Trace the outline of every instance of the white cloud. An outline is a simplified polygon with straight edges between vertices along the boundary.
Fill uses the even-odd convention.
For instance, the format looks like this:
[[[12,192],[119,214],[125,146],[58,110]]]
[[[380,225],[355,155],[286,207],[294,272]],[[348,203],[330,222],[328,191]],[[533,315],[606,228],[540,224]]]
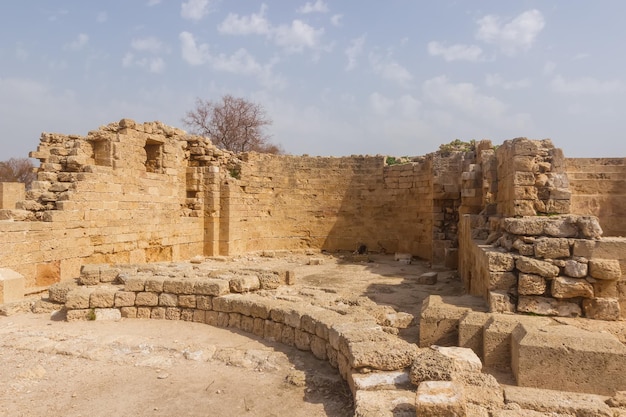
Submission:
[[[481,60],[483,52],[480,47],[474,45],[454,44],[456,45],[447,46],[443,43],[433,41],[428,43],[428,53],[433,56],[442,56],[447,62],[461,60],[473,61],[473,62]]]
[[[103,23],[107,21],[108,20],[108,16],[107,12],[103,11],[102,11],[98,13],[96,17],[96,21],[99,23]]]
[[[161,0],[148,0],[147,5],[150,7],[157,5],[161,3]]]
[[[249,16],[240,16],[234,13],[229,13],[225,20],[218,25],[218,30],[220,33],[234,35],[248,35],[252,34],[269,35],[272,31],[270,22],[265,17],[267,6],[263,3],[259,13],[254,13]]]
[[[390,58],[384,58],[370,53],[370,63],[375,73],[379,75],[384,79],[396,82],[401,85],[406,86],[412,81],[412,76],[409,71],[396,61]]]
[[[276,61],[272,61],[268,64],[262,65],[245,49],[241,48],[231,55],[221,54],[209,60],[214,70],[257,77],[262,84],[267,87],[284,88],[286,83],[281,77],[275,76],[272,72],[272,68]]]
[[[163,51],[163,46],[162,42],[158,39],[154,37],[146,37],[144,38],[139,38],[131,40],[131,47],[138,51],[143,51],[153,53],[155,54]]]
[[[17,43],[15,51],[15,55],[18,60],[23,61],[27,60],[30,54],[29,53],[27,49],[20,43]]]
[[[585,77],[569,80],[567,80],[560,75],[558,75],[553,78],[550,85],[553,91],[560,93],[574,95],[584,95],[582,94],[593,95],[621,93],[626,92],[626,84],[620,80],[614,80],[602,81],[592,77]]]
[[[461,83],[455,84],[450,82],[447,77],[442,75],[423,82],[423,89],[425,97],[430,101],[443,107],[448,107],[459,110],[468,115],[488,119],[501,116],[505,113],[507,106],[496,98],[480,94],[476,86],[471,83]]]
[[[209,0],[189,0],[181,4],[181,16],[185,19],[194,21],[198,21],[210,13],[210,4]]]
[[[341,14],[336,14],[332,16],[330,20],[331,20],[331,24],[336,27],[337,27],[341,26],[341,22],[343,18],[343,15]]]
[[[528,78],[524,78],[519,80],[513,81],[507,81],[503,80],[500,74],[486,74],[485,84],[490,87],[498,87],[502,88],[506,90],[514,90],[526,88],[530,86],[531,82]]]
[[[258,13],[254,13],[248,16],[241,16],[231,12],[218,26],[218,32],[231,35],[262,35],[271,40],[279,46],[290,52],[302,52],[305,48],[316,49],[321,49],[321,39],[324,33],[324,28],[317,29],[298,19],[293,20],[290,25],[284,25],[274,26],[269,22],[265,16],[267,7],[264,3]]]
[[[576,60],[581,60],[585,59],[590,58],[591,55],[587,53],[578,53],[571,59]]]
[[[83,48],[88,42],[90,37],[86,34],[82,33],[77,36],[77,38],[68,44],[65,45],[65,49],[75,50],[79,50]]]
[[[327,13],[329,10],[327,3],[322,0],[316,0],[315,3],[307,2],[304,6],[300,7],[297,11],[302,14],[315,13]]]
[[[535,9],[533,9],[522,13],[513,19],[507,22],[500,17],[495,15],[488,15],[483,17],[477,21],[479,27],[475,37],[487,43],[498,45],[503,52],[508,55],[513,55],[519,50],[527,50],[530,48],[545,25],[545,20],[541,12]]]
[[[364,46],[365,40],[365,35],[360,36],[362,37],[356,38],[351,40],[350,45],[345,51],[346,57],[347,55],[348,62],[346,66],[346,71],[350,71],[356,68],[357,62],[357,58],[362,54]]]
[[[209,48],[209,44],[197,44],[194,37],[191,33],[184,31],[179,34],[179,38],[181,42],[181,51],[183,59],[189,64],[194,66],[201,65],[209,61],[210,57]]]
[[[274,37],[276,44],[285,48],[290,51],[300,52],[305,48],[309,48],[314,49],[319,46],[322,37],[324,33],[324,28],[316,29],[300,20],[297,19],[292,21],[292,25],[281,25],[275,28]]]

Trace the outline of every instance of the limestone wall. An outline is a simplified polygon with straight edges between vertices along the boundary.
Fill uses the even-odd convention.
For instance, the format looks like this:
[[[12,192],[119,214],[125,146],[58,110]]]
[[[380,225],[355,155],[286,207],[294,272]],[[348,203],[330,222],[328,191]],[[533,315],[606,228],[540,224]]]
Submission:
[[[27,288],[45,286],[63,279],[76,277],[82,264],[131,262],[139,263],[169,260],[186,259],[203,251],[203,220],[188,205],[186,169],[180,166],[188,157],[184,132],[155,123],[136,125],[133,121],[123,120],[89,133],[86,137],[51,134],[43,134],[38,150],[30,155],[41,161],[37,179],[15,210],[0,210],[0,232],[4,238],[0,242],[0,266],[14,270],[25,276]]]
[[[383,157],[356,157],[334,158],[280,156],[257,154],[245,155],[240,171],[226,180],[220,187],[220,254],[241,253],[256,250],[318,248],[331,251],[340,250],[354,251],[362,244],[372,251],[407,252],[431,260],[432,244],[432,165],[430,157],[419,162],[386,166]]]
[[[626,236],[626,158],[567,158],[566,163],[566,170],[572,194],[571,202],[573,213],[598,216],[605,236]]]

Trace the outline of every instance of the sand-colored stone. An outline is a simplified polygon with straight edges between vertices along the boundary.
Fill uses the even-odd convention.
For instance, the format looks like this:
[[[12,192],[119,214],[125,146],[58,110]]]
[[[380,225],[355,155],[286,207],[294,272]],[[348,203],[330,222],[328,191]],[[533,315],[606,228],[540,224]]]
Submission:
[[[513,372],[519,385],[549,389],[610,395],[626,386],[626,347],[614,336],[607,333],[586,331],[572,326],[565,325],[531,326],[522,322],[513,332],[511,348]]]

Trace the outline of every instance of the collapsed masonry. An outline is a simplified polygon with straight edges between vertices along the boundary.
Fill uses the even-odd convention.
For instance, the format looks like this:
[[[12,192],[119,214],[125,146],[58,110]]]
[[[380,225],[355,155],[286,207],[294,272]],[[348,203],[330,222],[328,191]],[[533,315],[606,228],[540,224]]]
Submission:
[[[626,318],[626,240],[612,237],[626,235],[626,159],[567,159],[549,140],[533,141],[521,138],[508,141],[495,149],[489,141],[480,141],[472,151],[437,152],[396,165],[387,164],[384,156],[358,156],[335,158],[247,153],[236,155],[215,148],[208,140],[156,122],[140,124],[126,118],[81,136],[43,133],[38,150],[30,154],[41,161],[37,180],[24,195],[17,184],[1,183],[0,266],[24,275],[26,292],[78,276],[82,264],[143,263],[189,259],[196,255],[234,255],[260,250],[353,250],[364,244],[372,252],[402,252],[459,270],[469,293],[485,297],[494,311],[589,317],[610,320]],[[25,290],[3,280],[3,302]]]

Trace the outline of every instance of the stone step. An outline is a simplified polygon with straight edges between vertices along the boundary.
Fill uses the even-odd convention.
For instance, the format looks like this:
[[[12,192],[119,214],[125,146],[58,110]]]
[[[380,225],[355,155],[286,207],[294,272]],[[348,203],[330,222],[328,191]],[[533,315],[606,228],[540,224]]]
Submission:
[[[567,415],[582,416],[607,417],[614,417],[612,409],[604,402],[609,398],[607,397],[591,394],[586,394],[556,391],[551,391],[543,389],[511,386],[504,385],[505,402],[508,404],[518,404],[522,409],[545,413],[544,415],[553,415],[547,413],[559,413]],[[550,374],[546,373],[543,378],[549,379]],[[519,414],[522,415],[533,415],[531,414]]]

